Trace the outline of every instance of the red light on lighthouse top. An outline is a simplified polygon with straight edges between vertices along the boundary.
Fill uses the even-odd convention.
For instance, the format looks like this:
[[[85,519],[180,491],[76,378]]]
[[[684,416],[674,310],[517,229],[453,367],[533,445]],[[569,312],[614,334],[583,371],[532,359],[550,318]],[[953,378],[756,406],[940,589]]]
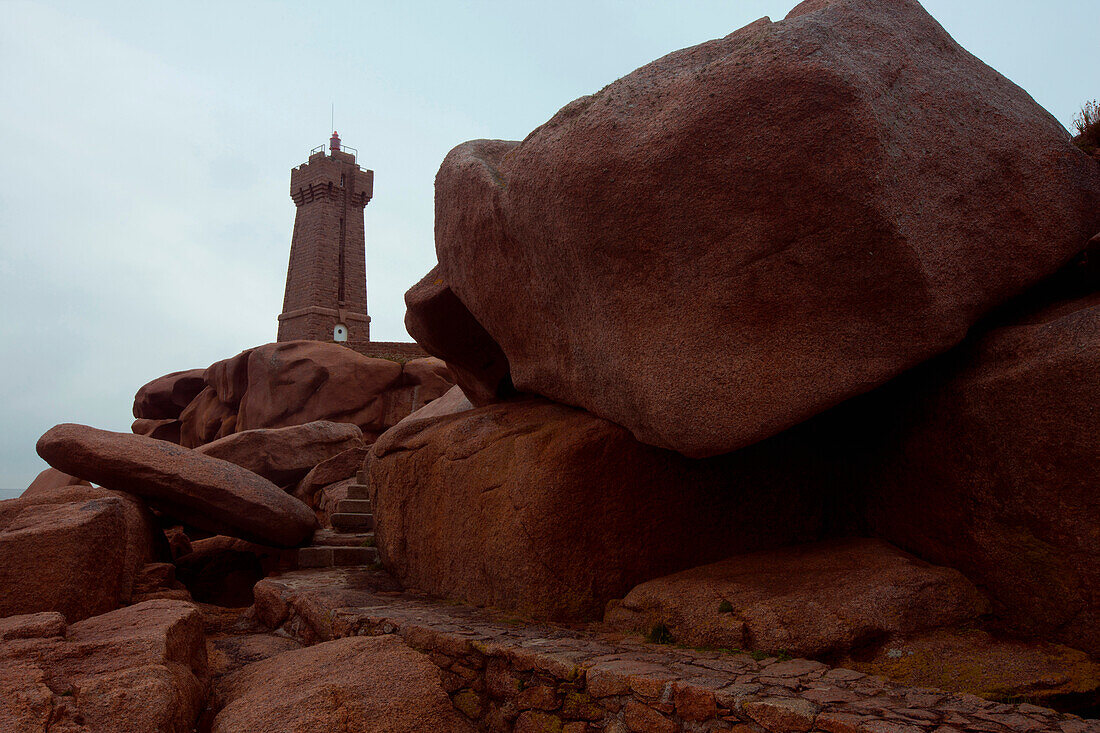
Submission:
[[[334,152],[340,151],[341,147],[341,142],[337,132],[334,131],[330,140],[330,150]]]

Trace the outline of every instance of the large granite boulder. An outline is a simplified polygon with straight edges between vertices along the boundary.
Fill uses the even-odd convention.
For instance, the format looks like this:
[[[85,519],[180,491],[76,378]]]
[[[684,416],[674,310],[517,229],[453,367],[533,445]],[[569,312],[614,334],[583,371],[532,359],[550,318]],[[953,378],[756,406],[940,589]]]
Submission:
[[[956,570],[929,565],[876,539],[850,539],[747,554],[648,581],[632,589],[623,600],[609,605],[605,620],[614,626],[644,633],[662,623],[675,641],[692,646],[744,649],[774,654],[781,650],[799,657],[822,657],[847,653],[892,637],[969,623],[989,609],[988,601]]]
[[[362,432],[355,424],[315,421],[283,428],[245,430],[234,433],[196,448],[196,452],[231,462],[249,470],[281,486],[294,485],[318,464],[348,450],[364,447]]]
[[[204,530],[277,546],[293,546],[308,538],[316,527],[316,519],[307,506],[267,480],[230,462],[207,456],[167,442],[136,435],[111,432],[74,424],[64,424],[53,427],[38,440],[37,451],[42,458],[59,470],[111,488],[140,496],[163,513]]]
[[[346,731],[350,733],[421,733],[425,731],[473,733],[474,729],[457,711],[444,690],[439,669],[423,654],[413,650],[395,636],[351,637],[325,642],[303,649],[284,652],[245,667],[223,678],[217,687],[221,708],[214,719],[212,733],[236,733],[240,731]]]
[[[30,495],[0,503],[0,616],[51,611],[60,612],[71,622],[110,611],[131,600],[137,578],[145,564],[158,559],[166,548],[153,517],[141,503],[126,495],[84,485],[67,485],[37,491]]]
[[[930,562],[956,567],[992,596],[997,614],[1017,633],[1054,639],[1100,655],[1100,496],[1095,479],[1100,453],[1100,293],[1055,302],[1043,308],[1009,316],[978,339],[895,385],[854,421],[863,429],[848,436],[852,445],[863,445],[867,453],[857,461],[868,468],[858,480],[866,491],[870,530]]]
[[[726,453],[768,437],[896,376],[959,342],[980,316],[1063,266],[1100,227],[1100,167],[1073,145],[1066,130],[1021,89],[965,51],[913,0],[809,0],[778,22],[762,19],[724,38],[672,53],[563,108],[521,142],[475,141],[458,146],[445,158],[436,180],[436,244],[441,280],[506,354],[515,388],[585,408],[630,429],[639,440],[698,457]],[[424,345],[446,359],[460,354],[428,337]]]
[[[557,619],[599,618],[608,599],[620,597],[639,582],[738,553],[816,539],[821,531],[824,497],[795,482],[771,482],[767,474],[738,473],[740,462],[756,459],[750,454],[697,461],[637,442],[626,429],[577,409],[537,399],[470,408],[464,399],[454,399],[451,412],[425,418],[416,414],[383,435],[373,447],[367,464],[374,498],[377,543],[384,562],[404,585],[475,604],[510,609],[530,616]]]
[[[402,376],[402,365],[396,362],[366,357],[340,345],[320,342],[298,341],[265,345],[252,350],[247,363],[247,387],[240,401],[237,430],[288,426],[318,420],[355,423],[366,430],[373,426],[376,433],[381,431],[385,409],[382,398],[383,393],[396,386]]]
[[[140,388],[136,394],[133,406],[134,418],[152,420],[176,419],[191,402],[206,386],[203,368],[171,373],[153,380]]]
[[[0,723],[0,730],[135,733],[190,733],[195,730],[203,706],[207,676],[206,644],[200,615],[192,603],[156,599],[67,625],[63,617],[51,612],[0,619]]]

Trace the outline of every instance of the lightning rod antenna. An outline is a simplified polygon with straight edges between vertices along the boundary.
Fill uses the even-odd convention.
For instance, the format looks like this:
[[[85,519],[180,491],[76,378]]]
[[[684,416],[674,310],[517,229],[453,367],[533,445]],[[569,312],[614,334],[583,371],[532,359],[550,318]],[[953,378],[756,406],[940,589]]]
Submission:
[[[334,102],[332,101],[330,109],[330,129],[334,129]]]

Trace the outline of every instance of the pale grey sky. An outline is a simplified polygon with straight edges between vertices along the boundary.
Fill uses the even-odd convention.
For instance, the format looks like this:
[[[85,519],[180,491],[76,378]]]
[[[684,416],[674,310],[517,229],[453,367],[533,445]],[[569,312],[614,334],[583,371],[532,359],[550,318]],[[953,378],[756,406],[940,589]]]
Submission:
[[[760,0],[637,2],[597,0],[446,2],[83,2],[0,0],[0,272],[0,491],[21,491],[44,465],[33,452],[37,437],[55,423],[71,421],[127,431],[133,393],[141,384],[165,372],[202,366],[273,339],[281,303],[294,209],[288,195],[289,171],[328,138],[330,103],[336,106],[336,129],[376,174],[375,197],[366,210],[368,285],[373,338],[404,341],[402,293],[433,265],[433,178],[446,151],[462,141],[482,137],[520,139],[563,105],[668,52],[726,34],[764,14],[778,21],[797,3]],[[1066,125],[1085,100],[1100,96],[1095,54],[1095,0],[930,0],[924,4],[961,44],[1030,92]]]

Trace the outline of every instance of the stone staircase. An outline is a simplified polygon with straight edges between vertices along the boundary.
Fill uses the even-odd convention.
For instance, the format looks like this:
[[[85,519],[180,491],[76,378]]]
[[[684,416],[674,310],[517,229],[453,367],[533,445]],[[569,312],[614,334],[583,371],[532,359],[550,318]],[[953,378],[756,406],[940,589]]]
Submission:
[[[378,562],[378,553],[374,543],[374,520],[366,474],[360,469],[353,484],[349,485],[347,498],[338,501],[335,512],[330,515],[332,529],[321,529],[314,533],[311,544],[298,549],[297,564],[298,568],[317,568],[356,565],[369,565]]]

